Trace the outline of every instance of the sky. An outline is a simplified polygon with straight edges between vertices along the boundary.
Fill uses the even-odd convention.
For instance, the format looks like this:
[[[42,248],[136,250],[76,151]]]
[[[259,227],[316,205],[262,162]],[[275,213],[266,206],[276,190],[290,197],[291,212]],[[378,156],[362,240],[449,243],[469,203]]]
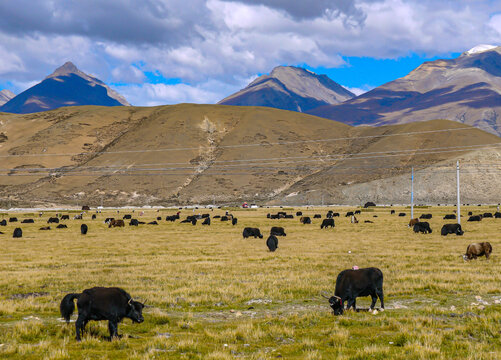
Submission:
[[[214,103],[243,88],[258,75],[270,73],[275,66],[284,65],[301,66],[320,74],[325,74],[357,94],[362,93],[391,80],[404,76],[425,61],[441,58],[452,58],[479,44],[501,45],[501,0],[185,0],[17,0],[0,2],[0,89],[8,89],[17,94],[34,85],[67,61],[72,61],[80,70],[97,77],[125,96],[131,104],[141,106],[182,103]]]

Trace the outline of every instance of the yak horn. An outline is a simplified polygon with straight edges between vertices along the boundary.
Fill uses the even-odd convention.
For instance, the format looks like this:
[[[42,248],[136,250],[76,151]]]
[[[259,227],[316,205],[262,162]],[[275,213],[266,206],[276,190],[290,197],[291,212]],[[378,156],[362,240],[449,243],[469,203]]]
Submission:
[[[333,294],[334,297],[340,300],[341,300],[341,297],[334,295]]]
[[[326,292],[322,291],[320,294],[323,298],[328,299],[330,299],[330,297],[324,294],[328,294]]]
[[[128,305],[131,305],[131,303],[133,300],[131,297],[128,302]]]

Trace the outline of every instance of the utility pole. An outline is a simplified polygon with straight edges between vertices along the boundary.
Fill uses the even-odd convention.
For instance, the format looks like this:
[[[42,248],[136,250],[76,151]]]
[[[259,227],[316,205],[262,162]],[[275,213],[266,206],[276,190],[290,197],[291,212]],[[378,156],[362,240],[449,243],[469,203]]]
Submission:
[[[413,184],[414,180],[414,176],[413,167],[411,169],[411,219],[414,219],[414,188]]]
[[[459,165],[459,161],[457,161],[457,217],[458,223],[459,225],[461,221],[460,216],[460,180]]]

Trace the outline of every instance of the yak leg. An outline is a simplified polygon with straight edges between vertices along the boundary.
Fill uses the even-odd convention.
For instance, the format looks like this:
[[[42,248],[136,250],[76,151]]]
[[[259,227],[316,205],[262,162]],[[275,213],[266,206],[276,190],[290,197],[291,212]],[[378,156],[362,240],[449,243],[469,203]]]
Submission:
[[[86,320],[86,314],[84,313],[79,313],[78,317],[75,323],[76,333],[76,340],[79,341],[81,340],[81,335],[83,335],[84,330],[86,323],[87,325],[88,320]]]
[[[370,307],[371,310],[373,310],[375,305],[377,301],[377,295],[378,294],[374,293],[372,294],[371,295],[371,299],[372,299]]]
[[[382,289],[378,289],[377,292],[377,294],[379,298],[381,304],[381,308],[384,309],[384,300],[383,291]]]
[[[356,299],[349,299],[347,302],[347,308],[345,309],[349,310],[352,306],[355,311],[356,309]]]
[[[109,320],[108,326],[110,335],[110,340],[114,338],[114,337],[118,337],[118,331],[117,333],[118,327],[118,326],[117,322],[113,320]]]

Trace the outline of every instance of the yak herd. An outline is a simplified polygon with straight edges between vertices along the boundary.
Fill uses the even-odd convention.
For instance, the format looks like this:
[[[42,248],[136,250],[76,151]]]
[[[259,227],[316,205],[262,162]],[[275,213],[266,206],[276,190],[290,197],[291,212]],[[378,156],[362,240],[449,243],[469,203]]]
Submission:
[[[74,310],[74,300],[77,299],[78,317],[75,324],[76,330],[76,340],[80,340],[86,325],[91,320],[107,320],[109,324],[110,339],[118,336],[117,328],[120,321],[124,318],[128,318],[135,322],[140,323],[144,321],[142,313],[145,304],[133,299],[127,292],[120,288],[96,287],[84,290],[80,293],[72,293],[65,295],[60,304],[60,313],[68,323]],[[356,311],[356,297],[371,296],[372,300],[370,307],[372,311],[379,297],[381,307],[384,311],[383,274],[381,270],[373,267],[360,269],[355,268],[344,270],[337,276],[334,296],[321,295],[327,298],[335,315],[342,315],[344,310],[352,308]],[[165,220],[171,222],[178,220],[182,223],[195,225],[200,221],[203,226],[210,226],[212,221],[230,222],[234,226],[238,224],[238,219],[231,214],[211,216],[207,214],[191,215],[181,220],[179,211],[175,215],[166,216]],[[128,226],[151,225],[156,225],[163,219],[159,216],[151,222],[146,222],[133,218],[131,214],[126,214],[121,219],[106,218],[105,222],[109,228],[118,227],[125,227],[125,220],[129,221]],[[488,258],[492,252],[492,245],[488,242],[468,244],[466,252],[463,256],[464,260],[471,260],[481,256]],[[431,234],[432,230],[429,223],[421,220],[431,219],[433,214],[422,214],[419,218],[411,219],[407,225],[416,233]],[[273,226],[265,243],[271,253],[278,249],[278,237],[287,236],[284,227]],[[458,223],[443,224],[440,234],[445,237],[450,234],[463,235],[464,231]],[[320,229],[335,228],[334,217],[340,217],[339,213],[329,210],[320,225]],[[66,224],[61,224],[59,220],[69,220],[69,215],[58,215],[47,220],[48,226],[39,227],[39,230],[50,230],[50,224],[58,224],[55,228],[66,228]],[[263,235],[258,227],[244,227],[242,234],[243,238],[263,239]],[[468,221],[480,221],[484,218],[501,218],[501,212],[473,215],[470,211]],[[294,219],[294,215],[280,211],[275,214],[267,214],[267,219]],[[312,224],[311,216],[303,216],[302,210],[295,213],[301,224],[306,225]],[[360,210],[346,212],[345,217],[350,217],[352,223],[358,223],[355,215],[362,214]],[[13,233],[13,238],[22,238],[22,228],[16,227]],[[88,224],[81,224],[80,231],[82,235],[86,235],[89,230]],[[457,219],[455,214],[448,214],[443,217],[444,221]],[[9,223],[14,223],[19,220],[15,217],[9,217]],[[34,223],[34,219],[25,219],[20,223]],[[0,220],[0,226],[7,226],[7,219]],[[322,214],[314,214],[312,219],[322,219]],[[83,219],[83,213],[75,216],[74,219]],[[92,214],[92,220],[96,220],[96,214]],[[391,210],[389,214],[395,214],[395,210]],[[407,216],[404,212],[397,216]],[[366,219],[365,223],[373,223]]]

